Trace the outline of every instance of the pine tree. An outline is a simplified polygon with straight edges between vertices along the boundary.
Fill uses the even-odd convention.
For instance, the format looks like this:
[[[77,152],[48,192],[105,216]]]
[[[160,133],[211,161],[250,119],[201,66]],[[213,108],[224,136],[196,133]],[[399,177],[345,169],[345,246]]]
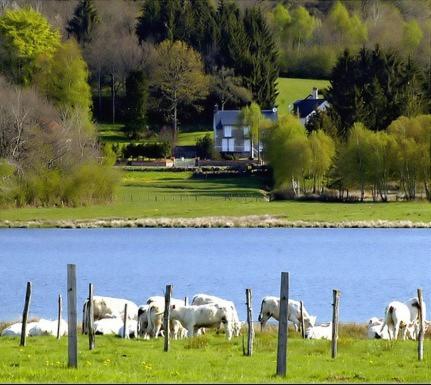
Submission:
[[[74,14],[72,18],[68,23],[66,29],[69,35],[70,36],[74,36],[80,45],[83,46],[91,41],[91,34],[94,29],[95,25],[100,22],[100,20],[97,14],[97,11],[92,0],[81,0],[75,9]]]
[[[278,78],[278,52],[275,46],[274,37],[265,20],[260,7],[256,7],[246,10],[244,21],[245,30],[249,41],[248,58],[249,58],[244,76],[245,85],[252,91],[255,101],[263,108],[269,108],[274,106],[277,94],[276,86],[276,82]]]
[[[147,121],[146,114],[148,105],[149,83],[142,71],[132,71],[128,76],[126,80],[126,93],[125,132],[132,138],[136,138],[145,130]]]

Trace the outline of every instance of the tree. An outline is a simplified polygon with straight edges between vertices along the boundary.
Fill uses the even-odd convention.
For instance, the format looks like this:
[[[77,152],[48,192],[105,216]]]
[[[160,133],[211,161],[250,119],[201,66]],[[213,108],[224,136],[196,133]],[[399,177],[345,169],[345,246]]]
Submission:
[[[197,156],[201,158],[202,159],[211,159],[213,156],[214,149],[214,145],[213,140],[210,134],[206,134],[206,135],[196,140],[196,148]]]
[[[143,71],[132,71],[127,78],[126,83],[126,107],[125,130],[129,137],[136,138],[145,130],[147,121],[146,116],[148,105],[149,88],[148,83],[149,83],[144,74]]]
[[[251,92],[244,87],[242,87],[242,78],[234,76],[234,70],[222,66],[220,69],[214,71],[214,74],[212,78],[212,85],[213,91],[216,96],[220,101],[221,109],[224,110],[225,103],[232,103],[236,104],[241,103],[246,103],[251,101],[252,97]]]
[[[406,49],[411,53],[418,47],[424,35],[417,21],[415,20],[411,20],[405,23],[403,29],[403,44]]]
[[[288,25],[286,30],[286,34],[291,41],[293,46],[299,49],[303,42],[307,41],[311,38],[314,31],[317,26],[317,21],[304,7],[300,6],[292,10],[291,15],[291,21]]]
[[[58,31],[52,28],[46,19],[38,12],[29,7],[14,9],[8,9],[0,17],[0,45],[5,52],[5,57],[2,57],[2,71],[6,73],[14,82],[24,84],[29,84],[36,69],[35,63],[37,58],[42,55],[48,58],[52,56],[60,44],[60,35]]]
[[[309,136],[308,140],[311,150],[310,174],[313,181],[313,193],[316,193],[318,187],[321,189],[323,179],[332,165],[335,154],[335,144],[331,137],[321,130],[313,131]]]
[[[246,10],[244,18],[244,26],[248,40],[248,48],[247,59],[245,62],[245,68],[242,74],[244,77],[244,85],[251,90],[255,101],[264,108],[270,108],[274,107],[278,93],[276,86],[279,74],[278,61],[278,51],[275,44],[273,35],[269,28],[259,7],[254,7]]]
[[[160,107],[168,113],[168,117],[172,122],[174,143],[176,141],[178,130],[178,105],[190,105],[194,104],[194,107],[199,108],[196,103],[205,98],[208,94],[209,80],[208,76],[203,73],[203,64],[200,55],[194,50],[181,41],[172,42],[167,40],[163,42],[157,47],[156,62],[151,78],[152,82],[151,86],[156,92],[160,92],[162,99]]]
[[[251,142],[251,157],[254,158],[254,144],[256,143],[258,158],[258,163],[261,164],[261,145],[263,136],[263,130],[268,127],[269,127],[270,123],[269,122],[262,113],[260,107],[256,102],[252,102],[249,106],[242,108],[239,117],[240,123],[248,127],[249,127],[249,134]]]
[[[301,189],[301,183],[304,187],[304,180],[310,167],[312,156],[305,129],[297,118],[292,115],[280,116],[279,120],[271,128],[270,134],[265,137],[265,144],[267,151],[269,163],[273,169],[276,188],[283,189],[289,188],[292,192],[293,196],[299,196]]]
[[[96,25],[96,24],[100,22],[100,18],[98,16],[97,11],[92,0],[81,0],[76,7],[72,19],[68,23],[66,30],[70,36],[75,37],[78,42],[81,46],[84,46],[91,41],[91,35]]]
[[[88,82],[88,70],[86,62],[83,60],[79,46],[74,39],[70,39],[61,45],[50,59],[43,59],[40,64],[42,69],[36,76],[35,81],[39,88],[54,104],[61,111],[67,114],[74,110],[81,111],[89,122],[91,118],[91,91]]]

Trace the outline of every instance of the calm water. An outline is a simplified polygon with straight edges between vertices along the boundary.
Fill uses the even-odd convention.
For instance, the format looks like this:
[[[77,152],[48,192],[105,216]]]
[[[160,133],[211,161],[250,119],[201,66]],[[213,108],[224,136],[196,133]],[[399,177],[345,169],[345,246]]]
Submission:
[[[430,303],[431,281],[431,231],[427,229],[73,229],[2,229],[0,235],[0,320],[17,320],[22,312],[26,281],[33,281],[33,292],[30,315],[55,319],[57,294],[66,295],[66,264],[74,262],[77,266],[79,311],[87,293],[89,281],[95,284],[95,294],[126,298],[142,305],[150,295],[161,295],[166,284],[173,284],[174,297],[181,298],[199,293],[207,293],[233,300],[237,306],[240,318],[245,319],[245,288],[252,287],[254,312],[256,319],[260,308],[260,300],[265,295],[279,295],[280,271],[290,271],[290,297],[303,300],[308,311],[318,316],[318,322],[331,320],[332,289],[337,288],[342,291],[340,317],[342,321],[366,322],[371,316],[383,316],[384,308],[389,301],[395,299],[406,300],[415,295],[418,287],[423,287],[426,302]]]

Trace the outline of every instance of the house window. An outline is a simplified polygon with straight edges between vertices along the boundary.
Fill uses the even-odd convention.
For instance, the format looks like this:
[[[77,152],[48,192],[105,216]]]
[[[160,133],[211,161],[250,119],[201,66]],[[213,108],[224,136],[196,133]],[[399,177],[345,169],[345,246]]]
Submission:
[[[224,126],[224,137],[231,137],[232,135],[232,126]]]
[[[250,127],[246,126],[247,127],[243,127],[243,133],[245,138],[249,137],[250,131]]]
[[[245,139],[244,142],[244,150],[242,151],[246,152],[250,152],[251,150],[251,140],[249,139]]]
[[[228,139],[224,139],[223,137],[222,142],[222,152],[227,152],[228,150]]]
[[[230,152],[234,152],[235,150],[235,140],[234,138],[230,138],[229,140],[228,138],[228,151]]]

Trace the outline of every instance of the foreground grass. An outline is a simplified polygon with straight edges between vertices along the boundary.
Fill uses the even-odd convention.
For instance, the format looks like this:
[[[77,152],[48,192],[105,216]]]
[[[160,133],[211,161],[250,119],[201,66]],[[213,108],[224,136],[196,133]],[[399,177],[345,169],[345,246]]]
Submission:
[[[150,172],[130,171],[123,173],[122,183],[113,202],[105,205],[92,205],[85,207],[69,208],[36,208],[32,207],[4,209],[0,209],[0,220],[22,221],[37,220],[59,220],[119,218],[170,217],[187,217],[266,215],[271,215],[293,221],[299,220],[329,222],[384,220],[394,221],[407,220],[415,222],[431,222],[431,204],[425,201],[419,202],[361,203],[352,204],[287,201],[266,202],[263,198],[263,186],[268,182],[258,177],[245,177],[210,179],[191,179],[192,172]]]
[[[306,96],[310,94],[313,87],[317,87],[319,89],[319,93],[321,96],[321,91],[325,88],[329,86],[329,81],[323,80],[310,79],[288,78],[278,78],[278,89],[279,93],[276,100],[278,105],[278,109],[280,113],[286,113],[290,110],[289,105],[293,104],[296,100],[305,98]]]
[[[252,358],[242,355],[242,337],[234,338],[230,343],[222,336],[213,334],[182,341],[172,341],[170,352],[163,352],[163,340],[124,340],[111,336],[96,336],[96,350],[88,351],[88,338],[79,335],[78,346],[78,370],[67,368],[67,337],[58,341],[52,336],[28,338],[28,344],[25,348],[19,347],[19,339],[2,337],[0,341],[0,382],[21,382],[44,383],[51,382],[120,383],[135,382],[181,383],[192,382],[230,383],[295,382],[307,383],[314,382],[431,382],[431,356],[428,352],[431,347],[430,341],[426,339],[424,362],[417,362],[416,341],[400,341],[394,342],[375,340],[354,339],[349,337],[340,337],[337,360],[330,359],[330,342],[321,340],[302,340],[296,335],[288,339],[288,378],[278,378],[274,376],[276,364],[277,338],[275,331],[261,333],[257,331]]]

